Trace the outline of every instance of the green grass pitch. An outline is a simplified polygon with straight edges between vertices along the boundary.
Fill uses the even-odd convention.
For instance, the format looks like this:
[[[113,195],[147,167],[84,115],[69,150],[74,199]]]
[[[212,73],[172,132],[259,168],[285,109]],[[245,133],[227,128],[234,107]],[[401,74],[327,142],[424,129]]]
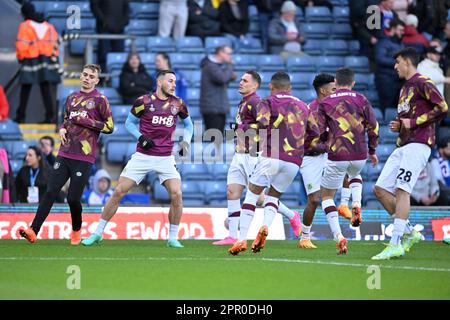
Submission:
[[[143,241],[123,240],[107,241],[92,247],[70,246],[68,240],[40,240],[34,245],[15,240],[1,240],[0,245],[0,299],[227,299],[406,299],[450,299],[450,246],[437,242],[422,242],[414,246],[408,254],[396,260],[378,262],[369,259],[384,248],[382,242],[368,241],[350,241],[348,255],[337,256],[333,241],[315,241],[319,248],[315,250],[298,249],[295,241],[268,241],[262,252],[255,254],[248,251],[236,257],[226,254],[227,247],[212,246],[210,241],[182,241],[186,248],[180,249],[166,248],[166,241]],[[71,264],[79,267],[81,289],[67,289],[68,278],[74,274],[66,273]],[[380,289],[369,289],[367,283],[377,284],[373,278],[376,274],[367,269],[372,265],[380,266],[379,280]]]

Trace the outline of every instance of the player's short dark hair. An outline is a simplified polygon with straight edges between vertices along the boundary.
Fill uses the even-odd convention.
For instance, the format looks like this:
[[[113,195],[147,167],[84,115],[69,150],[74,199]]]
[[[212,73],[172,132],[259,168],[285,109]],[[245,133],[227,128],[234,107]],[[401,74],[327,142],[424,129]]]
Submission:
[[[156,78],[156,79],[160,79],[158,78],[165,76],[167,74],[172,74],[176,76],[176,73],[172,70],[160,70],[162,71],[158,71]]]
[[[404,23],[401,19],[397,18],[394,18],[390,20],[389,25],[389,29],[396,28],[397,26],[401,26],[405,27],[406,26],[405,21]]]
[[[345,67],[341,68],[339,68],[336,73],[336,85],[339,86],[350,86],[353,84],[354,80],[354,72],[352,69]]]
[[[83,66],[83,70],[85,69],[89,69],[94,72],[97,72],[99,76],[101,72],[102,71],[100,66],[96,64],[87,64]]]
[[[275,89],[282,90],[286,90],[290,89],[291,85],[291,82],[289,74],[283,71],[278,71],[272,75],[271,80],[270,82]]]
[[[312,84],[316,92],[319,93],[320,88],[321,88],[326,85],[335,81],[335,77],[333,75],[325,73],[323,73],[316,75],[316,77],[314,79]]]
[[[48,136],[44,136],[39,139],[39,141],[44,140],[49,140],[52,147],[54,147],[55,142],[53,138],[53,137],[46,135]]]
[[[409,47],[407,47],[399,51],[394,55],[394,59],[396,59],[399,57],[401,57],[406,60],[407,59],[416,67],[417,67],[420,61],[420,55],[415,48]]]
[[[258,83],[258,88],[259,88],[261,84],[261,80],[262,81],[260,76],[256,71],[252,70],[248,70],[244,73],[251,75],[252,79]]]

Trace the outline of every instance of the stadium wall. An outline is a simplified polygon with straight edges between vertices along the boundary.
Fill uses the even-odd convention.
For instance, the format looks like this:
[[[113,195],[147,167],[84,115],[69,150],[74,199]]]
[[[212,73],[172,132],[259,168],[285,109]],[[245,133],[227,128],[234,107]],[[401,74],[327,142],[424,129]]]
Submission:
[[[129,207],[125,206],[119,208],[118,212],[105,230],[104,239],[113,239],[160,240],[168,238],[169,222],[168,217],[169,207]],[[227,218],[227,208],[218,208],[206,207],[202,208],[185,208],[180,226],[179,237],[185,239],[212,240],[224,238],[228,233],[225,222]],[[360,227],[354,228],[345,220],[341,219],[341,224],[344,236],[352,240],[384,240],[392,235],[393,223],[384,210],[363,210],[363,222]],[[418,231],[422,232],[426,240],[434,240],[439,241],[446,237],[450,237],[450,207],[425,210],[412,208],[410,220]],[[1,205],[0,210],[0,239],[18,239],[17,231],[19,227],[27,227],[34,217],[36,206],[24,205],[25,206]],[[45,239],[70,239],[71,221],[68,205],[55,205],[43,226],[38,238]],[[95,230],[99,219],[102,207],[98,206],[86,206],[83,214],[82,237],[86,237]],[[277,215],[271,227],[268,239],[276,240],[293,239],[293,235],[289,225],[285,223],[281,215]],[[330,230],[323,212],[317,210],[312,230],[312,238],[320,240],[332,238]],[[258,228],[263,223],[263,209],[258,208],[248,236],[253,240],[256,235]]]

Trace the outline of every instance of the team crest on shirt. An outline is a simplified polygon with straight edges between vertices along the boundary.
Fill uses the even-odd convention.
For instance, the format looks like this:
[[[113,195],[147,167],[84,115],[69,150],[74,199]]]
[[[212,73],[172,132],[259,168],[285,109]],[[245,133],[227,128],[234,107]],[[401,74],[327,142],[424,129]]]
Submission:
[[[56,170],[59,169],[60,165],[60,163],[59,162],[55,162],[53,167],[55,171]]]
[[[86,107],[86,108],[90,110],[95,108],[95,102],[91,99],[87,102]]]
[[[174,105],[171,105],[170,108],[172,115],[176,115],[178,112],[178,107]]]
[[[150,111],[152,112],[155,111],[154,105],[152,104],[151,103],[149,110]]]

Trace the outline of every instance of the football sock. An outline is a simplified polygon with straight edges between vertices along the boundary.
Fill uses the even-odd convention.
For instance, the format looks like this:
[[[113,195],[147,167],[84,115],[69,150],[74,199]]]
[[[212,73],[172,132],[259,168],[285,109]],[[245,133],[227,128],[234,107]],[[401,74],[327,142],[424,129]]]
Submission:
[[[408,234],[412,233],[412,232],[414,228],[411,224],[409,220],[406,220],[405,231],[404,229],[404,234]]]
[[[236,200],[229,200],[227,201],[228,205],[228,216],[229,232],[229,236],[233,238],[237,239],[237,236],[239,224],[241,209],[240,200],[238,199]]]
[[[106,226],[108,222],[107,220],[101,219],[100,219],[98,223],[98,225],[96,231],[94,233],[99,236],[103,236],[102,235]]]
[[[340,205],[347,205],[348,207],[348,203],[351,195],[351,191],[350,188],[346,188],[344,186],[341,190],[341,196]]]
[[[301,240],[305,240],[310,239],[310,232],[312,225],[308,226],[306,226],[306,225],[302,223],[302,229]]]
[[[350,186],[353,204],[353,205],[357,204],[359,206],[361,205],[362,193],[362,178],[359,174],[358,176],[350,180]]]
[[[243,203],[240,218],[239,225],[240,231],[239,240],[247,240],[248,231],[254,216],[256,205],[259,195],[254,193],[249,190],[247,190],[246,196]]]
[[[400,218],[395,218],[394,221],[394,228],[390,242],[393,245],[399,245],[402,237],[404,233],[405,228],[407,223],[407,220],[399,219]]]
[[[169,240],[177,240],[178,238],[178,233],[179,225],[170,224],[169,231]]]
[[[278,202],[279,202],[278,198],[266,195],[264,205],[264,220],[263,225],[265,225],[269,227],[272,223],[275,216],[278,211]]]
[[[341,229],[339,223],[338,213],[333,199],[322,200],[322,208],[326,214],[327,220],[329,224],[335,241],[338,241],[342,236]]]
[[[289,220],[293,219],[295,215],[295,213],[287,207],[280,201],[279,202],[278,212],[279,212]]]

